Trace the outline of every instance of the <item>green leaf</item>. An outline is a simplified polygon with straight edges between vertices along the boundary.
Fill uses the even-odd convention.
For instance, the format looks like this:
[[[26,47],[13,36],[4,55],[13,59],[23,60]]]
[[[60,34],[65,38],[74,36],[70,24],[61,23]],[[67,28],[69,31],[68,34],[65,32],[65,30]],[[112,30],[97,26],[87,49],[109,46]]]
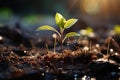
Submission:
[[[59,32],[54,28],[50,26],[46,25],[42,26],[41,26],[35,31],[44,30],[50,30],[55,32],[60,36],[61,36]]]
[[[63,43],[64,41],[64,40],[70,37],[75,36],[80,36],[80,34],[75,32],[70,32],[68,33],[67,33],[62,41]]]
[[[56,13],[55,18],[55,20],[56,24],[60,27],[58,28],[63,28],[65,23],[66,23],[66,19],[59,13]]]
[[[77,22],[77,19],[70,19],[68,20],[67,20],[64,26],[65,29],[69,28]]]

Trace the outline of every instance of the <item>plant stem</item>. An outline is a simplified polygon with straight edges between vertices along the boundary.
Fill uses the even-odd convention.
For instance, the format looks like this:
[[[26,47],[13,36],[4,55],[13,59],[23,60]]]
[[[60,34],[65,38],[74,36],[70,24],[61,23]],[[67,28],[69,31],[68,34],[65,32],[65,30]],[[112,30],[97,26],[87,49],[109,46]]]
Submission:
[[[109,37],[108,41],[107,52],[107,56],[109,52],[110,42],[111,39]]]
[[[63,38],[63,35],[61,35],[61,51],[63,54],[63,40],[62,42]]]
[[[61,43],[61,52],[63,55],[63,43]]]
[[[109,51],[111,38],[109,36],[108,41],[107,52],[107,57],[109,52]],[[109,57],[108,56],[108,61],[109,61]]]
[[[63,34],[64,30],[62,29],[60,30],[61,34],[61,52],[63,55]]]
[[[49,50],[48,47],[47,43],[45,44],[47,52],[47,54]]]
[[[55,54],[56,42],[56,38],[54,38],[54,54]]]
[[[90,54],[92,51],[92,42],[90,40],[90,47],[89,45],[90,49]]]

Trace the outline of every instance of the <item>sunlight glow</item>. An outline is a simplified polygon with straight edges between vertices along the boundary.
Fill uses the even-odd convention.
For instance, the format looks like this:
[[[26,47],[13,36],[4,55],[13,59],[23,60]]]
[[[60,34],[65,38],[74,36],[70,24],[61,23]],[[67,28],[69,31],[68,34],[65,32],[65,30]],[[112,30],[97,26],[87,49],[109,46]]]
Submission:
[[[79,5],[83,5],[81,7],[86,13],[91,14],[95,14],[99,12],[101,7],[100,3],[99,5],[100,1],[101,0],[83,0],[79,3],[81,3],[81,2],[83,3]],[[82,2],[82,1],[83,1],[84,2]]]

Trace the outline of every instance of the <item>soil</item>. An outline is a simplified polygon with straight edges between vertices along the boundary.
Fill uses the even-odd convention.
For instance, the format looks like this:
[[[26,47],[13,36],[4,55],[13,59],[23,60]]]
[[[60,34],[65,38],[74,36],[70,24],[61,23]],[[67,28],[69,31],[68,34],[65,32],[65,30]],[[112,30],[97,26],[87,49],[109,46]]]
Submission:
[[[8,26],[2,26],[4,27],[0,27],[0,80],[120,80],[120,45],[119,43],[120,37],[119,35],[115,35],[109,38],[103,39],[99,39],[98,37],[90,38],[77,38],[77,41],[73,38],[70,39],[68,43],[67,40],[64,45],[64,50],[61,54],[60,48],[60,44],[58,43],[56,48],[56,52],[54,54],[53,49],[53,40],[51,39],[39,41],[39,40],[41,40],[34,36],[34,37],[24,35],[28,32],[24,33],[20,27],[11,28]],[[110,46],[108,50],[108,47],[108,40],[110,40]],[[46,48],[46,44],[48,45],[48,49]],[[92,44],[90,46],[90,40]],[[105,40],[102,42],[100,41]]]

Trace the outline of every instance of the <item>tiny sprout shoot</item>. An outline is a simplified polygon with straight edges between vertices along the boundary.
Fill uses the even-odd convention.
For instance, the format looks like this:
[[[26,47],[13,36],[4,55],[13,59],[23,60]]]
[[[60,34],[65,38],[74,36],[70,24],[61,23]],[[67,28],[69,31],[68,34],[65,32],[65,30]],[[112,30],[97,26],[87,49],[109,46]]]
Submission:
[[[82,49],[84,49],[86,55],[86,52],[90,49],[88,48],[90,47],[86,46]]]
[[[56,32],[54,33],[58,33],[56,34],[60,37],[61,41],[61,52],[63,52],[63,44],[66,39],[73,36],[79,36],[81,35],[75,32],[70,32],[68,33],[64,36],[63,37],[64,31],[64,30],[69,28],[77,22],[77,19],[72,18],[74,19],[70,19],[66,20],[60,13],[56,13],[55,17],[55,21],[58,26],[60,30],[60,32],[56,30],[56,29],[51,26],[46,25],[42,26],[40,26],[37,30],[37,31],[42,30],[50,30]]]
[[[89,44],[90,42],[90,52],[92,52],[92,42],[90,40]]]
[[[48,47],[47,43],[45,44],[47,52],[47,54],[49,50]]]
[[[111,37],[109,37],[108,40],[107,52],[107,56],[108,55],[110,46]]]
[[[55,54],[56,42],[57,35],[55,34],[53,34],[54,42],[54,54]]]
[[[108,36],[108,41],[107,52],[107,57],[108,55],[110,48],[111,39],[113,38],[109,37]],[[108,60],[109,62],[109,57]]]

